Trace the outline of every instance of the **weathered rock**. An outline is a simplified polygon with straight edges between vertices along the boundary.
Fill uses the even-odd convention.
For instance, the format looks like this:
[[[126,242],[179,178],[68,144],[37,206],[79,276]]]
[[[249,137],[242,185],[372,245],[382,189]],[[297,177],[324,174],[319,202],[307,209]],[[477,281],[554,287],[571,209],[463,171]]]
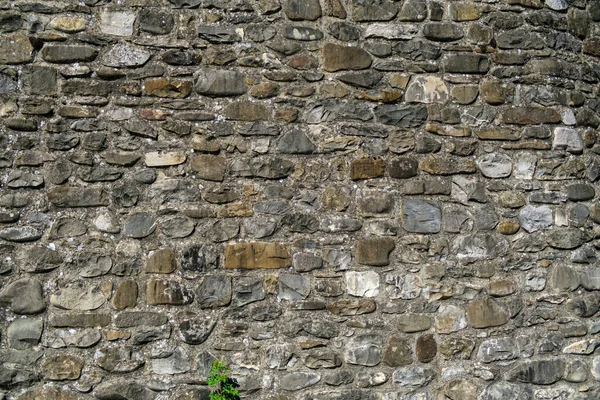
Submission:
[[[196,299],[201,308],[211,308],[225,306],[230,303],[232,296],[232,289],[231,278],[226,276],[215,276],[217,275],[204,278],[196,293]]]
[[[503,325],[508,322],[509,317],[505,310],[498,305],[491,299],[484,300],[478,300],[469,302],[466,307],[467,318],[469,325],[475,328],[483,328]]]
[[[289,391],[296,391],[310,387],[315,385],[321,380],[321,376],[315,373],[297,372],[293,372],[285,375],[281,378],[279,384],[284,390]]]
[[[358,263],[365,265],[380,266],[384,266],[390,263],[389,257],[391,252],[395,249],[395,244],[393,239],[387,238],[377,238],[373,239],[368,239],[357,241],[355,249],[355,257]]]
[[[464,35],[463,31],[459,25],[451,23],[433,22],[425,25],[423,31],[423,35],[428,39],[435,41],[446,42],[453,41],[461,39]]]
[[[439,334],[449,334],[463,329],[467,327],[467,321],[464,309],[454,305],[441,305],[435,318],[435,326]]]
[[[99,286],[87,286],[82,283],[77,282],[66,286],[62,288],[50,296],[50,304],[61,309],[85,311],[90,310],[94,310],[102,306],[107,301]]]
[[[134,67],[144,65],[149,59],[152,53],[140,47],[124,43],[119,43],[106,52],[102,58],[102,62],[105,66],[118,68],[127,67]]]
[[[346,362],[350,364],[366,366],[374,366],[380,363],[381,359],[381,353],[383,345],[383,339],[380,335],[374,334],[366,334],[364,335],[358,336],[350,340],[344,354]]]
[[[43,375],[46,379],[58,381],[69,380],[75,380],[79,378],[84,365],[84,361],[73,356],[65,355],[56,356],[44,358],[41,366]]]
[[[47,44],[40,52],[42,58],[49,63],[54,63],[65,64],[79,62],[87,62],[95,60],[98,54],[98,51],[95,47],[83,45],[73,45]]]
[[[4,304],[8,304],[13,312],[17,314],[23,314],[27,315],[40,313],[46,309],[43,294],[42,286],[38,281],[31,278],[22,278],[11,283],[2,288],[0,292],[0,302]]]
[[[421,233],[438,233],[441,228],[441,213],[439,207],[433,203],[420,200],[403,200],[403,225],[404,229],[410,232]]]
[[[358,70],[368,68],[371,64],[371,57],[366,51],[360,48],[343,46],[331,43],[326,43],[322,50],[323,62],[323,67],[326,71],[331,72],[342,70]]]
[[[293,0],[286,0],[284,4],[284,11],[287,17],[291,20],[305,20],[314,21],[320,18],[322,14],[321,6],[318,0],[303,1]]]
[[[428,112],[426,107],[422,105],[389,105],[384,105],[378,106],[374,109],[374,113],[380,123],[395,126],[401,128],[412,128],[421,125],[428,118]]]
[[[350,316],[366,314],[374,312],[376,309],[376,304],[374,300],[368,299],[359,299],[355,300],[340,300],[332,302],[327,305],[327,309],[332,313],[336,315]]]
[[[135,213],[129,216],[125,219],[123,228],[122,233],[126,236],[138,239],[144,238],[150,235],[155,231],[156,227],[156,219],[151,214],[147,213],[139,212],[141,213]]]
[[[149,304],[154,305],[183,305],[191,303],[194,298],[193,293],[184,286],[177,282],[165,280],[152,279],[147,281],[146,288],[146,299]]]
[[[565,363],[562,359],[554,358],[552,359],[528,360],[520,362],[517,366],[510,371],[507,376],[508,380],[520,382],[546,385],[554,383],[561,379],[565,370]]]
[[[137,15],[133,12],[125,11],[117,11],[105,10],[100,15],[100,30],[106,34],[118,36],[129,36],[133,34],[134,24]]]
[[[0,63],[5,64],[21,64],[26,63],[32,60],[34,49],[27,35],[18,33],[7,35],[3,35],[0,39]],[[20,22],[20,17],[18,21]]]
[[[194,74],[195,80],[195,85],[194,87],[197,93],[207,96],[221,97],[230,96],[238,96],[247,92],[248,88],[246,84],[244,76],[239,72],[223,70],[201,69]]]
[[[448,100],[449,94],[447,86],[442,79],[432,76],[425,77],[419,76],[412,80],[411,81],[407,88],[403,99],[408,102],[429,103],[444,103]]]
[[[264,269],[285,268],[291,266],[291,256],[289,247],[281,243],[255,242],[228,244],[225,249],[225,262],[224,267],[234,269]]]
[[[489,154],[482,157],[478,159],[477,164],[483,175],[489,178],[504,178],[510,176],[512,169],[512,161],[510,157],[504,154]]]
[[[99,348],[94,355],[94,361],[102,369],[112,373],[126,373],[135,371],[144,366],[145,362],[143,355],[138,349],[127,347]]]
[[[38,319],[25,318],[27,319],[17,319],[8,326],[6,333],[10,347],[19,350],[24,350],[35,346],[39,343],[43,329],[43,322]]]

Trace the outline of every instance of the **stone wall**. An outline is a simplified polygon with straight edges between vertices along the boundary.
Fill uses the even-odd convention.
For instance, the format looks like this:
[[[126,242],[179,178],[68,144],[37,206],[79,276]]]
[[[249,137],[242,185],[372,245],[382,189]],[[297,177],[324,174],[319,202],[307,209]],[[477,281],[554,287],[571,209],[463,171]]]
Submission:
[[[594,356],[600,330],[600,271],[597,260],[600,214],[595,181],[600,177],[599,113],[600,1],[590,0],[91,0],[71,1],[0,0],[0,370],[0,399],[208,400],[207,374],[215,358],[230,364],[243,398],[255,400],[459,400],[600,399],[600,357]]]

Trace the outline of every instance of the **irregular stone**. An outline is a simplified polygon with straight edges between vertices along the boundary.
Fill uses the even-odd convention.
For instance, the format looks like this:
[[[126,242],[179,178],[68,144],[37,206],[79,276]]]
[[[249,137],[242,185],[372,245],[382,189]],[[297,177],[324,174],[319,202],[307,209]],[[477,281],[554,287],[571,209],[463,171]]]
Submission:
[[[491,299],[484,300],[477,300],[469,302],[466,307],[467,317],[470,326],[477,328],[484,328],[503,325],[508,322],[509,317],[505,310],[499,306]]]
[[[423,35],[428,39],[433,41],[446,42],[455,41],[461,39],[464,35],[463,31],[459,25],[451,23],[439,22],[433,22],[425,25],[423,29]]]
[[[73,45],[51,44],[47,44],[41,50],[40,54],[44,61],[52,63],[66,64],[80,62],[87,62],[94,61],[98,55],[98,51],[95,47],[83,45]]]
[[[203,280],[196,293],[196,299],[201,308],[211,308],[225,306],[230,303],[232,296],[232,289],[231,278],[226,276],[208,276]]]
[[[383,345],[383,338],[377,334],[364,334],[350,339],[347,344],[346,349],[344,353],[345,361],[350,364],[366,366],[374,366],[380,363],[381,359],[381,353]]]
[[[365,34],[365,38],[380,38],[394,40],[406,40],[413,39],[418,33],[418,26],[410,24],[394,24],[374,23],[368,25]]]
[[[421,336],[417,339],[416,346],[416,354],[419,361],[423,363],[428,363],[432,361],[435,357],[437,353],[437,344],[435,339],[432,334],[426,334]]]
[[[461,157],[435,156],[432,155],[422,159],[419,165],[419,169],[433,175],[444,175],[467,174],[476,173],[477,169],[475,162],[473,160]]]
[[[398,317],[398,329],[406,333],[411,333],[424,331],[429,329],[432,325],[432,321],[430,317],[426,315],[420,314],[404,314]]]
[[[122,310],[128,308],[133,308],[137,305],[138,287],[136,281],[132,280],[124,280],[119,283],[111,300],[113,307],[118,310]]]
[[[97,344],[102,338],[100,331],[92,329],[88,329],[72,333],[70,330],[56,329],[46,341],[48,346],[56,349],[68,347],[88,348]]]
[[[405,92],[404,99],[407,102],[430,103],[445,103],[448,99],[448,95],[449,95],[447,87],[443,80],[437,77],[431,76],[418,76],[410,81],[410,83]]]
[[[374,300],[370,299],[357,299],[353,300],[340,300],[329,303],[327,306],[328,311],[336,315],[347,316],[352,316],[366,314],[374,312],[376,309],[376,304]]]
[[[141,212],[132,214],[126,218],[124,224],[122,232],[124,236],[140,239],[144,238],[150,235],[155,231],[156,227],[156,221],[155,217],[148,213]]]
[[[150,58],[151,53],[143,48],[126,43],[118,43],[107,51],[102,58],[102,62],[105,66],[118,68],[127,67],[135,67],[144,65]]]
[[[109,348],[103,348],[96,350],[94,357],[95,363],[104,370],[113,373],[127,373],[135,371],[144,366],[145,362],[142,352],[138,349],[130,347],[113,347]]]
[[[51,314],[49,318],[50,324],[54,327],[85,327],[106,326],[110,324],[112,320],[110,314],[94,313],[71,313],[67,314],[63,313],[59,313]]]
[[[529,125],[546,124],[551,124],[560,122],[561,120],[560,114],[555,110],[551,108],[533,107],[514,107],[505,111],[503,115],[503,122],[509,124]]]
[[[224,267],[231,269],[263,269],[286,268],[291,266],[291,254],[288,246],[281,243],[255,242],[249,242],[245,243],[241,243],[227,244],[225,248],[225,262]]]
[[[420,366],[407,366],[395,370],[392,377],[394,383],[399,386],[414,389],[425,386],[431,382],[435,375],[433,370],[424,368]]]
[[[497,381],[485,388],[481,395],[482,400],[510,400],[531,399],[532,397],[531,390],[520,385],[502,381]]]
[[[375,178],[383,176],[385,169],[385,163],[382,159],[378,158],[365,158],[352,161],[350,168],[350,176],[352,180],[356,180],[369,179]]]
[[[149,256],[146,264],[145,273],[154,273],[169,274],[175,271],[177,267],[177,263],[175,255],[173,251],[169,248],[163,248],[155,251]]]
[[[418,173],[418,162],[414,159],[406,157],[401,157],[392,159],[387,168],[389,173],[390,177],[398,179],[407,179],[417,175]]]
[[[264,104],[244,101],[234,102],[227,105],[224,110],[223,114],[227,119],[241,121],[261,121],[268,120],[270,115],[270,111]]]
[[[567,194],[567,198],[571,201],[575,202],[592,200],[595,196],[595,190],[593,186],[584,184],[571,184],[566,187]]]
[[[398,14],[398,6],[391,2],[387,1],[383,1],[376,4],[355,2],[352,14],[353,19],[358,22],[379,21],[388,21],[393,19]]]
[[[566,228],[560,229],[553,230],[546,235],[546,240],[548,244],[552,247],[557,249],[568,250],[574,249],[580,246],[584,243],[585,239],[584,233],[577,229],[571,229]]]
[[[79,378],[84,365],[84,361],[76,357],[68,355],[56,355],[58,356],[47,357],[42,361],[41,369],[45,379],[58,381],[69,380],[75,380]]]
[[[10,347],[19,350],[24,350],[37,345],[41,337],[43,330],[43,321],[38,319],[23,318],[16,320],[9,325],[6,331],[6,334]]]
[[[200,69],[194,74],[195,82],[195,86],[194,87],[197,93],[207,96],[215,97],[238,96],[247,92],[248,88],[245,81],[244,75],[236,71],[205,69]]]
[[[160,358],[156,358],[152,360],[152,371],[157,374],[164,375],[173,375],[188,372],[191,368],[191,364],[187,352],[181,347],[176,347],[175,349],[169,352],[162,353]]]
[[[510,157],[504,154],[497,153],[493,153],[482,156],[478,159],[477,163],[479,168],[484,176],[490,178],[505,178],[511,175],[512,169],[512,161]]]
[[[428,116],[427,108],[423,105],[396,105],[386,104],[375,107],[374,113],[380,123],[395,126],[401,128],[411,128],[419,126],[427,120]]]
[[[296,391],[310,387],[315,385],[321,380],[321,376],[315,373],[297,372],[293,372],[285,375],[281,378],[279,383],[280,387],[287,391]]]
[[[102,33],[118,36],[129,36],[133,35],[134,23],[136,19],[136,15],[134,12],[124,11],[117,11],[103,10],[100,15],[100,22],[99,26]]]
[[[157,35],[161,35],[168,34],[173,29],[174,23],[174,19],[173,15],[162,12],[159,12],[153,9],[148,9],[142,8],[138,14],[140,30],[146,32]]]
[[[390,254],[395,248],[394,240],[390,238],[376,238],[372,239],[367,239],[356,241],[355,256],[356,260],[359,264],[377,266],[382,266],[389,265],[390,261]]]
[[[234,28],[230,27],[218,26],[201,26],[203,25],[197,27],[197,32],[199,37],[211,43],[218,44],[223,44],[239,42],[241,38]]]
[[[419,200],[403,200],[403,228],[409,232],[420,233],[436,233],[440,232],[441,226],[441,212],[438,206],[430,202]]]
[[[61,309],[85,311],[90,310],[94,310],[102,306],[106,302],[106,298],[99,286],[87,286],[80,282],[76,282],[65,286],[60,289],[50,297],[50,304]]]
[[[445,56],[442,63],[444,71],[447,73],[474,74],[482,74],[487,72],[490,66],[490,60],[485,56],[467,53],[467,54],[461,53],[463,54],[450,54]]]
[[[149,305],[183,305],[191,303],[194,298],[193,293],[185,287],[174,281],[152,279],[147,281],[146,288],[146,299]]]
[[[21,64],[30,62],[33,57],[33,51],[34,49],[30,41],[28,36],[20,33],[13,33],[15,34],[3,35],[0,38],[0,63],[5,64]],[[20,17],[18,22],[21,22]],[[0,21],[1,23],[6,21]]]
[[[477,359],[481,360],[482,362],[487,363],[498,361],[503,361],[512,360],[518,358],[520,353],[519,347],[517,342],[514,338],[506,337],[499,338],[494,338],[488,339],[482,342],[477,353]]]
[[[320,18],[322,14],[321,6],[318,0],[303,1],[293,0],[286,0],[283,7],[285,13],[287,17],[291,20],[305,20],[314,21]]]
[[[39,240],[42,236],[43,232],[33,227],[27,226],[23,226],[19,227],[12,227],[0,229],[0,238],[7,241],[21,243],[35,241]]]
[[[383,357],[382,359],[384,363],[391,367],[397,367],[413,364],[412,351],[412,347],[410,341],[398,335],[391,335],[389,341],[383,353]]]
[[[307,298],[310,292],[310,279],[301,275],[283,274],[278,277],[278,298],[284,300],[302,300]]]
[[[435,323],[436,331],[440,334],[448,334],[459,331],[467,327],[467,321],[464,309],[454,305],[441,305],[435,318]]]
[[[376,297],[379,293],[379,275],[375,272],[371,271],[363,272],[358,272],[352,271],[350,272],[346,272],[345,277],[347,291],[349,295],[360,297]]]
[[[139,383],[129,380],[109,380],[99,384],[95,389],[95,395],[98,400],[113,400],[116,398],[131,400],[154,400],[158,394]]]
[[[179,99],[187,97],[191,92],[192,87],[190,81],[164,78],[153,78],[145,80],[143,88],[145,92],[151,95],[164,98],[175,98]]]
[[[319,30],[311,27],[305,26],[299,26],[285,25],[284,27],[283,36],[288,39],[303,41],[314,41],[319,40],[323,38],[323,33]],[[288,53],[295,49],[295,46],[291,45],[292,46],[279,44],[280,45],[276,45],[282,53]],[[293,52],[300,50],[299,49]]]
[[[532,205],[527,205],[520,210],[519,217],[521,226],[528,232],[537,232],[535,231],[546,229],[552,226],[554,221],[552,210],[547,206],[536,207]]]
[[[47,193],[48,199],[54,206],[63,208],[70,207],[87,207],[104,206],[108,205],[108,197],[103,189],[97,188],[71,187],[57,187],[49,189]]]
[[[178,326],[182,339],[186,344],[196,345],[204,343],[209,337],[214,329],[217,321],[211,317],[200,317],[192,313],[187,313],[185,312],[178,316],[179,323]]]
[[[509,381],[513,381],[543,385],[553,384],[561,379],[565,370],[565,363],[563,360],[556,358],[550,359],[528,360],[522,361],[507,374],[507,378]]]
[[[343,46],[331,43],[328,43],[324,45],[322,52],[323,62],[323,68],[329,72],[335,72],[341,70],[358,70],[368,68],[371,64],[371,57],[366,51],[360,48]]]
[[[289,154],[308,154],[312,153],[316,150],[316,146],[304,132],[297,129],[293,129],[283,134],[277,143],[277,149],[280,153]]]

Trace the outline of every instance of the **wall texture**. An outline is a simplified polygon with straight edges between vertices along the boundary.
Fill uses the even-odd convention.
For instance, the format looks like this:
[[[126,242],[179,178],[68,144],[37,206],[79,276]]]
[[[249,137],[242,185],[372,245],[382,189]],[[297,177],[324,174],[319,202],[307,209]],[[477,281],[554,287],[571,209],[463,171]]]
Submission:
[[[207,400],[206,376],[215,358],[230,364],[243,398],[266,400],[528,400],[600,398],[600,357],[593,355],[599,341],[600,275],[597,258],[600,216],[595,183],[600,176],[599,113],[600,2],[591,0],[484,0],[480,1],[382,0],[95,0],[70,1],[0,0],[0,341],[0,399]]]

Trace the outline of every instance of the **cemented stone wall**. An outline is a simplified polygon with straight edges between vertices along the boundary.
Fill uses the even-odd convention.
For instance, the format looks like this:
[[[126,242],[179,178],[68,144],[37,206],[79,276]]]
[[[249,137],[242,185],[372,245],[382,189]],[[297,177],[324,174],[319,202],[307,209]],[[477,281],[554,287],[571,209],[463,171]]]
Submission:
[[[497,400],[600,399],[600,356],[593,355],[599,344],[600,272],[597,259],[600,216],[596,184],[600,174],[598,130],[600,123],[600,0],[89,0],[73,1],[1,0],[0,9],[0,390],[4,399],[208,400],[207,373],[215,358],[230,364],[243,398],[255,400]]]

